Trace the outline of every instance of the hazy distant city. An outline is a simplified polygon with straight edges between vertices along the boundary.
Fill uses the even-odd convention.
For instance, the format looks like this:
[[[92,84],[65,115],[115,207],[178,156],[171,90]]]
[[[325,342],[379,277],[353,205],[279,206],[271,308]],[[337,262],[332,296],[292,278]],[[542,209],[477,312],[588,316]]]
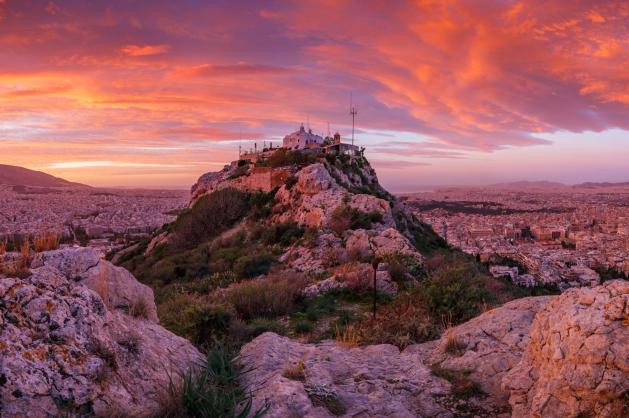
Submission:
[[[97,189],[81,187],[51,188],[0,185],[0,241],[11,241],[15,238],[28,236],[33,237],[45,232],[52,232],[60,235],[62,242],[81,244],[101,249],[105,252],[117,246],[124,246],[129,242],[145,237],[166,223],[173,221],[178,213],[188,202],[189,191],[149,190]]]
[[[629,186],[593,185],[578,187],[556,186],[547,184],[536,187],[515,184],[510,187],[464,188],[452,188],[409,195],[407,202],[419,218],[432,225],[433,229],[451,245],[492,264],[491,272],[497,276],[508,276],[515,282],[525,286],[555,284],[564,287],[598,284],[601,273],[608,278],[629,275]]]

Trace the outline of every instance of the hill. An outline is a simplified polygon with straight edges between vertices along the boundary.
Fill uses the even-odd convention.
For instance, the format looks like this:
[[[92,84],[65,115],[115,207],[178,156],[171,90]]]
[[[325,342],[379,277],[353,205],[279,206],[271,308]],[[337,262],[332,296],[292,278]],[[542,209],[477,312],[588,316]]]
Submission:
[[[61,178],[39,171],[32,170],[17,166],[0,164],[0,184],[19,186],[42,187],[90,187],[82,184],[71,182]]]

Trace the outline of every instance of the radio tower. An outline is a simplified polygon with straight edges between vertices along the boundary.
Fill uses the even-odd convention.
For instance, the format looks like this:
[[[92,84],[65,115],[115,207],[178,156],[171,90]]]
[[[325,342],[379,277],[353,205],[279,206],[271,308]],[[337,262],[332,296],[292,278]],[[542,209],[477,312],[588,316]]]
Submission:
[[[353,96],[351,91],[350,93],[350,114],[352,117],[352,145],[354,145],[354,135],[355,119],[356,114],[357,116],[357,111],[355,107],[353,105]]]

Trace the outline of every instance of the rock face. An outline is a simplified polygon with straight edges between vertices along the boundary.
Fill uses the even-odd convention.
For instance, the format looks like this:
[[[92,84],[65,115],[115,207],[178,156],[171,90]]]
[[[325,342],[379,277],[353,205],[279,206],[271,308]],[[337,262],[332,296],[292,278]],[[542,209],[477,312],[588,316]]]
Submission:
[[[453,415],[435,400],[448,393],[450,383],[435,376],[422,363],[418,355],[413,353],[400,353],[396,347],[391,345],[381,345],[349,349],[334,342],[325,342],[318,344],[302,344],[272,333],[264,333],[242,348],[239,360],[248,372],[243,375],[244,383],[255,393],[254,410],[265,405],[269,407],[265,417],[273,418],[296,417],[331,417],[337,415],[357,417],[448,417]]]
[[[629,384],[629,281],[615,280],[594,288],[569,289],[546,305],[535,317],[530,332],[530,343],[520,363],[504,377],[503,385],[509,392],[514,417],[561,417],[572,416],[620,417],[629,414],[628,398]]]
[[[39,253],[35,257],[31,265],[33,268],[44,267],[49,267],[57,270],[67,278],[78,282],[99,293],[108,307],[125,311],[137,310],[140,315],[154,322],[158,322],[157,311],[155,304],[153,292],[151,288],[138,282],[126,269],[115,266],[105,260],[100,259],[97,253],[91,248],[69,248]]]
[[[509,395],[500,388],[503,376],[518,363],[530,341],[529,330],[534,317],[553,297],[546,297],[533,297],[520,299],[509,302],[502,306],[489,311],[465,323],[450,329],[438,340],[407,347],[406,351],[417,353],[429,364],[438,365],[447,369],[471,372],[470,378],[479,384],[484,391],[491,395],[499,402],[506,402]]]
[[[112,285],[112,300],[126,300],[130,294],[151,297],[150,304],[154,307],[153,299],[130,274],[126,274],[83,249],[68,249],[37,255],[31,275],[23,279],[13,278],[0,278],[0,413],[1,417],[106,416],[147,416],[158,412],[160,395],[168,386],[171,378],[202,362],[202,356],[189,342],[167,331],[151,320],[128,315],[122,309],[109,309],[99,294],[86,286],[96,275]],[[131,293],[125,293],[124,287],[129,287]]]

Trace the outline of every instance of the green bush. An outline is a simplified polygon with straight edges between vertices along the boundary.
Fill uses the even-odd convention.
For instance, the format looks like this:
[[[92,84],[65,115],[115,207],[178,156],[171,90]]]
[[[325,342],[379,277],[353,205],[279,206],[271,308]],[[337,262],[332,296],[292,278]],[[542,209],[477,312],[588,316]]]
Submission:
[[[333,211],[330,223],[330,226],[333,231],[340,235],[345,231],[349,229],[370,229],[373,223],[381,223],[383,220],[383,216],[379,211],[365,212],[347,205],[345,205],[337,208]]]
[[[206,360],[201,369],[193,369],[184,374],[181,383],[172,379],[166,396],[160,397],[161,405],[161,412],[156,416],[166,418],[182,417],[207,418],[233,418],[262,417],[267,410],[263,409],[256,411],[252,411],[252,398],[239,384],[240,376],[245,372],[234,363],[235,354],[233,351],[218,347],[208,353]]]
[[[468,320],[478,315],[481,311],[482,305],[490,303],[493,299],[491,293],[487,290],[481,277],[475,275],[475,272],[465,265],[452,265],[440,269],[436,272],[418,288],[427,307],[435,319],[440,319],[449,324],[457,324]]]
[[[182,293],[166,301],[158,306],[158,312],[161,324],[168,329],[176,334],[184,337],[196,344],[200,344],[210,342],[214,339],[222,337],[227,331],[233,315],[225,306],[217,304],[213,304],[200,297]]]
[[[234,263],[234,271],[237,277],[242,278],[252,278],[261,275],[266,274],[276,260],[273,256],[266,254],[255,254],[253,255],[243,256]]]
[[[263,231],[261,237],[262,242],[267,245],[272,245],[279,244],[284,247],[287,247],[296,241],[304,235],[305,229],[301,227],[295,222],[287,222],[285,223],[275,224]]]
[[[316,161],[321,155],[317,153],[312,153],[300,151],[293,151],[282,148],[276,151],[267,159],[256,163],[256,166],[272,167],[274,168],[295,165],[299,165],[301,166],[310,164]]]
[[[173,243],[174,247],[192,248],[217,236],[234,225],[239,220],[247,214],[250,208],[248,194],[231,188],[226,188],[201,197],[191,209],[181,214],[173,225],[174,236]]]
[[[302,276],[295,274],[287,274],[282,276],[278,276],[244,282],[234,285],[229,288],[226,297],[228,302],[234,307],[240,318],[247,320],[263,317],[270,318],[288,313],[293,310],[295,303],[301,295],[301,292],[305,286],[305,280]]]

